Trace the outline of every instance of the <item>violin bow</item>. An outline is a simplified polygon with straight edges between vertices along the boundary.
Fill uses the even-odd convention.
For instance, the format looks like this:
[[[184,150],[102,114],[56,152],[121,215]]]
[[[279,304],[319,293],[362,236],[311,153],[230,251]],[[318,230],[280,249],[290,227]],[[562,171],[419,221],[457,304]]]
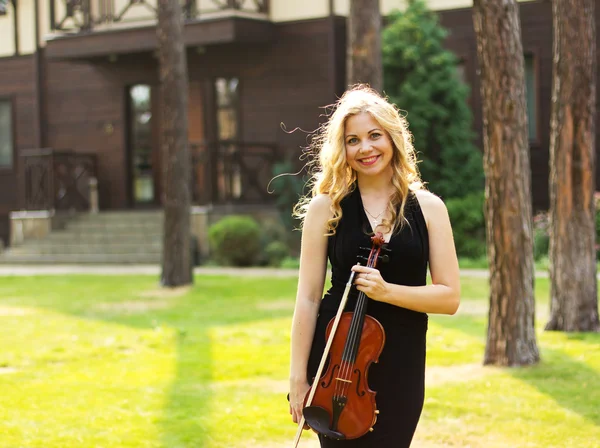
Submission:
[[[321,377],[331,346],[347,301],[350,290],[352,286],[355,273],[353,270],[347,283],[330,333],[319,367],[315,376],[315,380],[318,381]],[[298,426],[297,432],[294,441],[293,448],[297,448],[304,429],[305,420],[304,416],[302,416]],[[305,406],[310,406],[316,392],[316,387],[311,387],[309,395]]]

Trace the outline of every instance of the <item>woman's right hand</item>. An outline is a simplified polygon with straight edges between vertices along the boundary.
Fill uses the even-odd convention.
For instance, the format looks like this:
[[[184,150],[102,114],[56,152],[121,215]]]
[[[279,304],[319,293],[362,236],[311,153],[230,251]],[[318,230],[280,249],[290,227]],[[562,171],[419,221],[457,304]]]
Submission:
[[[290,413],[294,422],[294,423],[298,424],[302,418],[302,412],[304,405],[304,401],[310,387],[306,380],[296,380],[290,379],[290,393],[289,397]],[[305,424],[303,429],[309,429],[309,427]]]

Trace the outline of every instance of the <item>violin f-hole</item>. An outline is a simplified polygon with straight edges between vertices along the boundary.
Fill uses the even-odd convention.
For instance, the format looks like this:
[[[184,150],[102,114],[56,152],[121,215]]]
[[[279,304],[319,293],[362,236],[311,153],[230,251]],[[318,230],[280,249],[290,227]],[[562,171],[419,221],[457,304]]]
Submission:
[[[356,374],[358,378],[357,379],[356,389],[357,395],[361,397],[365,395],[367,393],[366,392],[363,387],[363,389],[362,391],[360,390],[361,380],[361,372],[359,369],[355,369],[354,372],[355,376]]]
[[[323,388],[327,388],[332,383],[336,369],[336,367],[339,371],[340,367],[340,366],[336,364],[331,370],[331,373],[328,380],[324,380],[321,384],[322,389]]]

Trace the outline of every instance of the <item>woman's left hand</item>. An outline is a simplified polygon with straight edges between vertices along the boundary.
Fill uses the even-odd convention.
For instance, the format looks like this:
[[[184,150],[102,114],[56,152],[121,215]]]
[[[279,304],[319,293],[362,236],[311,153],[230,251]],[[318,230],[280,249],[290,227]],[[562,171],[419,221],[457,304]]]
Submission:
[[[377,269],[359,265],[355,265],[351,269],[356,272],[354,283],[356,284],[356,289],[365,293],[370,298],[377,301],[384,301],[388,291],[388,284],[382,277],[380,273]]]

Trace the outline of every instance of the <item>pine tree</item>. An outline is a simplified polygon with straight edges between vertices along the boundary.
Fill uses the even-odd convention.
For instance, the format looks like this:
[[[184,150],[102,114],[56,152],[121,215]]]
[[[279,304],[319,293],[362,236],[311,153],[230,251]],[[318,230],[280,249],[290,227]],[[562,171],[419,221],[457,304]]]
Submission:
[[[384,92],[402,110],[407,111],[407,118],[421,162],[419,166],[423,178],[428,184],[431,191],[445,198],[466,196],[470,192],[483,190],[484,180],[481,152],[473,145],[472,117],[467,101],[470,89],[457,77],[457,57],[442,46],[447,33],[440,25],[436,13],[430,11],[422,0],[410,0],[405,11],[394,11],[389,17],[389,25],[385,27],[382,37],[382,46],[384,73]]]

